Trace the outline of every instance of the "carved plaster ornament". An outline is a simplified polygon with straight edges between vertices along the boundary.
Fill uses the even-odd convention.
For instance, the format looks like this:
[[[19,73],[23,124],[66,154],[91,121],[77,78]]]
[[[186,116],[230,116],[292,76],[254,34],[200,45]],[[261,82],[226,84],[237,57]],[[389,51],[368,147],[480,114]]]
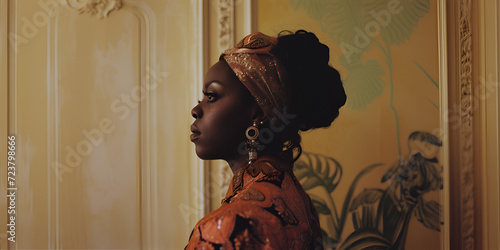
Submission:
[[[76,11],[80,14],[87,13],[100,19],[107,17],[111,11],[115,10],[119,10],[122,6],[122,0],[65,0],[68,7]]]
[[[460,217],[461,219],[462,249],[474,249],[474,215],[475,211],[474,204],[474,185],[473,128],[473,117],[474,111],[473,102],[472,71],[472,38],[471,15],[471,0],[460,0],[459,31],[459,50],[460,66],[459,70],[461,115],[460,124],[460,141],[461,161],[459,173],[460,176],[459,181],[461,189],[459,194],[461,206]]]
[[[218,19],[219,35],[219,47],[222,51],[230,48],[234,46],[234,0],[217,0]]]

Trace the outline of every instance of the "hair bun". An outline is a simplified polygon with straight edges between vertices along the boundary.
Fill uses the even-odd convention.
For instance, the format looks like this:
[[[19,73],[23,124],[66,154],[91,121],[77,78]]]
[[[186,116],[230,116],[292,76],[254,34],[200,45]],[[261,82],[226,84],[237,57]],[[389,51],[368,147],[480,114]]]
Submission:
[[[278,39],[278,43],[275,47],[272,52],[284,67],[286,71],[286,77],[285,82],[288,93],[290,110],[298,115],[299,128],[303,131],[316,128],[328,127],[339,114],[339,108],[343,106],[346,101],[346,97],[339,72],[328,64],[329,60],[329,47],[321,43],[314,33],[300,30],[294,33],[287,31],[280,32]]]

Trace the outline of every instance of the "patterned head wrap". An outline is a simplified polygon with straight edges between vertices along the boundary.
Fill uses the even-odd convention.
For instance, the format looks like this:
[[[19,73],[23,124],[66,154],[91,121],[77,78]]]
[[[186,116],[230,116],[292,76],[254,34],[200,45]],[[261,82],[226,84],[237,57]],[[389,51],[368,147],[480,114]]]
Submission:
[[[224,51],[221,56],[235,73],[239,79],[250,92],[269,120],[276,116],[278,112],[282,112],[286,102],[286,97],[282,79],[284,70],[282,66],[279,62],[270,52],[278,42],[277,38],[268,36],[259,32],[255,32],[247,36],[237,44],[235,48]]]

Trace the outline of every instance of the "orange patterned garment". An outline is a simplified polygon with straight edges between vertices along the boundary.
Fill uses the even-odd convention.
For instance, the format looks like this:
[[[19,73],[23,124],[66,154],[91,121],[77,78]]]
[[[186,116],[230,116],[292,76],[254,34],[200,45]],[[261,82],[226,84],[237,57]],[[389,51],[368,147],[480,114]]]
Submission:
[[[246,166],[234,176],[221,207],[201,219],[193,229],[186,249],[309,249],[323,249],[321,231],[317,213],[311,201],[292,171],[293,161],[291,156],[285,158],[263,155],[254,162]]]

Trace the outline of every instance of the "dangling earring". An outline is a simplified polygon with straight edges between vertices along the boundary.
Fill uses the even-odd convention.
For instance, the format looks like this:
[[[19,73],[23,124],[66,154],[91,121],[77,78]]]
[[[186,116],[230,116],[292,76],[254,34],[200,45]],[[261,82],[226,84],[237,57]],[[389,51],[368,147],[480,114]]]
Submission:
[[[254,121],[252,126],[248,127],[245,134],[246,134],[247,140],[245,144],[245,149],[248,150],[249,154],[249,163],[251,163],[256,160],[258,156],[257,151],[258,150],[260,149],[260,145],[259,141],[255,140],[258,138],[259,134],[259,130],[257,126],[257,123]]]

